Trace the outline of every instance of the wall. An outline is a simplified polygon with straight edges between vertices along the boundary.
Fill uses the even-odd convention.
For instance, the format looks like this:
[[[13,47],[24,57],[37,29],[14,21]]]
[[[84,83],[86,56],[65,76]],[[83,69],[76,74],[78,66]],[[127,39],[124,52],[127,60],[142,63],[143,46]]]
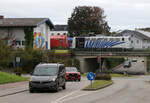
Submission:
[[[20,48],[24,48],[24,43],[25,39],[24,38],[25,34],[24,33],[24,29],[22,28],[8,28],[10,29],[6,28],[1,28],[0,31],[0,37],[2,37],[2,38],[8,35],[8,34],[13,36],[16,41],[18,41],[17,44],[16,48],[17,47]],[[10,45],[11,41],[10,39],[8,42],[8,45]],[[20,42],[20,46],[19,43],[18,42]]]
[[[48,49],[49,45],[48,47],[49,43],[48,45],[49,39],[48,35],[50,32],[50,27],[45,23],[42,24],[38,26],[39,27],[34,28],[34,48],[41,48],[45,50],[46,49]]]

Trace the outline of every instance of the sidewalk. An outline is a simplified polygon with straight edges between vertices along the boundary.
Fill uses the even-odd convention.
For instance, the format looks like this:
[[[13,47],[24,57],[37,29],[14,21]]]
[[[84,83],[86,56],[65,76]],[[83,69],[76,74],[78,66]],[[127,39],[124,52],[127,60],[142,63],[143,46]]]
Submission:
[[[0,97],[3,97],[8,95],[15,94],[21,92],[29,90],[28,89],[28,81],[26,81],[22,82],[12,83],[4,84],[0,85]]]

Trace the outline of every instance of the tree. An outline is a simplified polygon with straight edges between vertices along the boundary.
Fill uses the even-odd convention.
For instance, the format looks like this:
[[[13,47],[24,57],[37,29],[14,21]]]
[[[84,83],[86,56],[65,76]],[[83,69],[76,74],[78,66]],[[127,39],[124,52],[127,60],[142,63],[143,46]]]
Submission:
[[[12,54],[9,46],[7,46],[5,42],[3,42],[5,41],[0,38],[0,67],[5,67],[3,68],[7,67],[12,60]]]
[[[86,33],[86,36],[91,33],[92,34],[96,34],[109,33],[110,27],[108,25],[107,21],[105,21],[106,16],[104,15],[104,11],[103,9],[99,7],[83,6],[78,6],[77,8],[76,6],[72,14],[71,13],[71,17],[68,20],[68,30],[71,36],[85,36]]]
[[[33,28],[26,28],[24,29],[25,37],[25,48],[28,49],[33,48],[33,38],[34,40],[33,33]]]

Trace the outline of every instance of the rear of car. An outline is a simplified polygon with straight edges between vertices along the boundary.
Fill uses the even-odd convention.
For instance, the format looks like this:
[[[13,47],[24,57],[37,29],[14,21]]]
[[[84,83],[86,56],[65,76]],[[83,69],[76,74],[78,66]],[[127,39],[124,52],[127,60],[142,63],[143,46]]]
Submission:
[[[124,64],[124,68],[127,68],[131,67],[131,62],[129,61],[125,61]]]
[[[65,67],[66,71],[66,81],[80,81],[81,79],[81,77],[80,72],[78,72],[76,67]]]

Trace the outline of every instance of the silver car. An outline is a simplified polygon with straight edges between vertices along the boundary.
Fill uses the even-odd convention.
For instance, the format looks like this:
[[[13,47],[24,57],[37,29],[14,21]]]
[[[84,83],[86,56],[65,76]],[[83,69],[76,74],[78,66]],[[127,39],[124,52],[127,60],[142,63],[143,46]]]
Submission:
[[[58,91],[60,86],[61,87],[64,89],[66,89],[65,76],[65,68],[63,64],[51,63],[46,63],[44,64],[40,64],[36,66],[33,72],[29,82],[29,92],[31,93],[35,91],[36,90],[38,90],[45,89]]]

